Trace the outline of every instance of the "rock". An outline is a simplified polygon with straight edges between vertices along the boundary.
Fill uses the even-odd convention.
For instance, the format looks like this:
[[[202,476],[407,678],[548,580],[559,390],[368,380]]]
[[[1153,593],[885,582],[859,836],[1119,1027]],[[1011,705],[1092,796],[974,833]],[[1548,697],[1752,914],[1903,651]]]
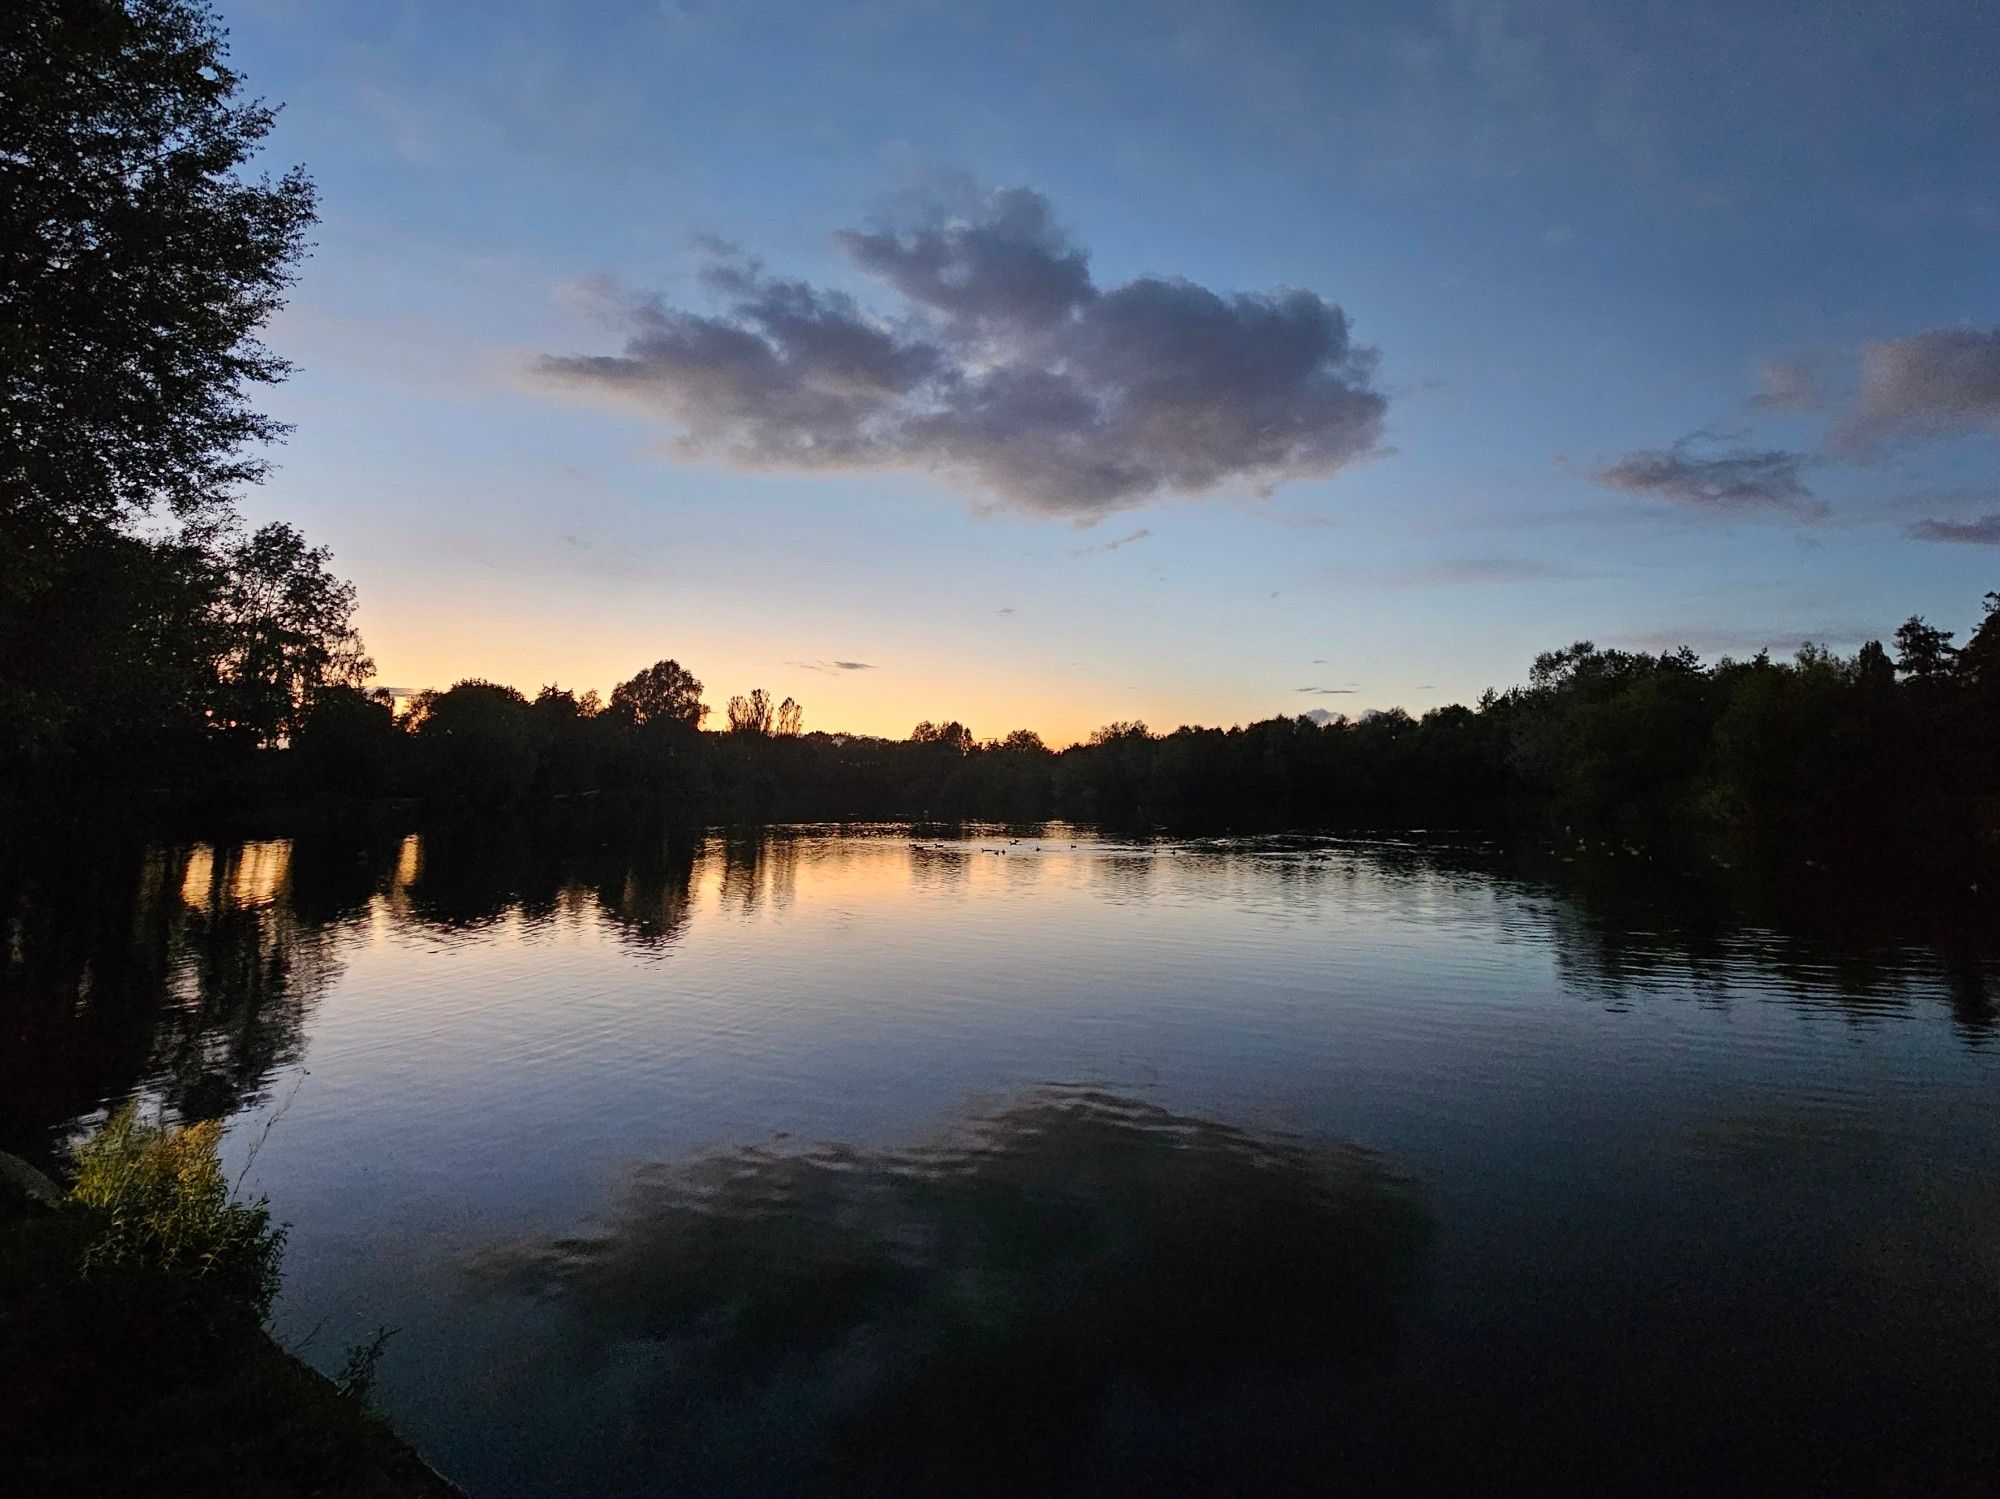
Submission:
[[[63,1193],[49,1177],[22,1159],[0,1150],[0,1202],[10,1206],[25,1203],[51,1210],[58,1208],[63,1200]]]

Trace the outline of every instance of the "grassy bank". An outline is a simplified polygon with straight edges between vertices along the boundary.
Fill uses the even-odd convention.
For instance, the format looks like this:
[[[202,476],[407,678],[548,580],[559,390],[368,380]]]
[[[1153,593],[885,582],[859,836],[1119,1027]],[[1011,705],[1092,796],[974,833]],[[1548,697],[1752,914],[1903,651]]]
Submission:
[[[52,1496],[151,1493],[197,1496],[444,1496],[458,1494],[356,1397],[293,1358],[269,1337],[262,1323],[276,1285],[283,1238],[260,1204],[232,1201],[215,1156],[216,1126],[147,1126],[127,1114],[115,1117],[79,1154],[68,1191],[41,1191],[18,1169],[0,1187],[0,1437],[12,1491]]]

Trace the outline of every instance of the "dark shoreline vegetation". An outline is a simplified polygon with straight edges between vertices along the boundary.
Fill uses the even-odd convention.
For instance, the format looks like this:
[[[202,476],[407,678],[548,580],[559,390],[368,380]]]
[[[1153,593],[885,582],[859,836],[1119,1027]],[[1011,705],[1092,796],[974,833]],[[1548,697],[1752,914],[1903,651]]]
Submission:
[[[220,1122],[150,1123],[128,1102],[68,1151],[66,1192],[13,1157],[0,1157],[0,1366],[9,1372],[0,1423],[10,1482],[40,1496],[137,1492],[213,1496],[335,1492],[386,1498],[456,1494],[367,1405],[380,1340],[354,1350],[341,1381],[328,1380],[276,1343],[263,1328],[279,1283],[285,1235],[262,1201],[237,1201],[219,1163]]]
[[[1991,594],[1965,646],[1918,618],[1903,625],[1890,652],[1872,641],[1849,658],[1809,644],[1789,663],[1760,655],[1705,664],[1691,652],[1633,653],[1579,644],[1537,658],[1526,685],[1413,717],[1398,710],[1323,721],[1281,717],[1230,729],[1183,727],[1162,735],[1137,722],[1110,723],[1082,744],[1054,750],[1026,729],[983,743],[958,722],[920,724],[905,741],[803,729],[800,707],[757,692],[730,700],[727,730],[709,732],[701,682],[666,660],[615,688],[608,701],[547,686],[534,696],[481,680],[418,694],[399,715],[386,694],[309,676],[259,689],[284,707],[256,733],[199,710],[108,757],[85,750],[19,765],[11,782],[24,805],[105,800],[172,814],[352,813],[361,802],[423,809],[427,815],[483,816],[606,797],[663,808],[691,823],[863,820],[1070,822],[1177,829],[1461,827],[1657,849],[1734,842],[1831,858],[1912,858],[1955,869],[1978,867],[2000,844],[2000,594]]]

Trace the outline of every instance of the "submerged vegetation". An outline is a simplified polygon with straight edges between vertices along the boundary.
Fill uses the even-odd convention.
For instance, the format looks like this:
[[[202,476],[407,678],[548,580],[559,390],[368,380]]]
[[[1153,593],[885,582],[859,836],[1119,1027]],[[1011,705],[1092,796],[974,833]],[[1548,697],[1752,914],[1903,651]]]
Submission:
[[[129,1103],[73,1151],[74,1181],[58,1203],[0,1197],[0,1446],[10,1453],[9,1478],[23,1492],[52,1495],[151,1492],[198,1495],[275,1494],[440,1495],[454,1492],[351,1396],[288,1355],[262,1329],[278,1285],[284,1235],[262,1202],[235,1201],[219,1160],[220,1124],[209,1121],[182,1126],[142,1119]]]

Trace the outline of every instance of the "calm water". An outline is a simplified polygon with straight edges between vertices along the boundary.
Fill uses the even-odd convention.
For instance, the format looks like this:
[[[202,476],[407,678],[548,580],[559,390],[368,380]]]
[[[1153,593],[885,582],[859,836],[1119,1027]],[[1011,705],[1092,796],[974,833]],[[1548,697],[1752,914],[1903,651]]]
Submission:
[[[690,840],[589,828],[34,853],[0,887],[6,944],[0,1145],[42,1156],[108,1101],[138,1093],[177,1112],[229,1114],[231,1159],[292,1227],[277,1333],[325,1369],[380,1324],[398,1328],[382,1368],[381,1404],[437,1465],[477,1494],[1399,1490],[1528,1474],[1547,1484],[1992,1492],[2000,1449],[2000,964],[1976,903],[1944,923],[1886,909],[1884,892],[1762,888],[1736,871],[1522,861],[1477,845],[1307,839],[1118,842],[1056,827],[971,833],[811,829]]]

